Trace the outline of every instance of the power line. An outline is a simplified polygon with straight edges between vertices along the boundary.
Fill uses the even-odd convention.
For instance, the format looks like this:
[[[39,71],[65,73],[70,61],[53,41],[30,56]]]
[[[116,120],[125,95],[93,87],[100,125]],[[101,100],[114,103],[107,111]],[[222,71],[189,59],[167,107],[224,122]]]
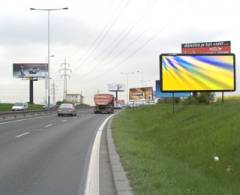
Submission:
[[[70,80],[70,73],[72,73],[72,70],[68,67],[70,67],[70,64],[66,62],[66,58],[64,61],[65,62],[61,64],[62,69],[61,67],[59,70],[60,74],[61,72],[61,77],[63,78],[64,82],[64,86],[63,99],[66,99],[67,91],[67,81],[68,77]]]
[[[105,31],[108,25],[108,22],[104,25],[104,26],[100,31],[101,33],[97,35],[95,39],[91,42],[91,46],[88,48],[87,52],[84,53],[86,53],[90,52],[90,48],[94,46],[95,44]],[[99,20],[100,22],[98,23],[102,23],[102,22],[104,19],[106,15],[106,13],[108,13],[110,9],[110,5],[105,12],[103,13],[105,13],[103,17],[101,17],[103,18]],[[110,20],[107,20],[109,21],[112,20],[113,16],[117,13],[114,11],[114,15],[110,16]],[[79,54],[77,53],[74,55],[74,57]],[[79,60],[83,60],[82,59],[84,56],[79,59]]]
[[[142,44],[124,59],[117,64],[113,67],[106,69],[103,73],[99,74],[92,78],[90,79],[93,79],[98,78],[98,77],[103,75],[110,71],[114,70],[118,68],[124,63],[127,61],[136,54],[144,48],[153,40],[169,26],[170,22],[167,23],[167,24],[156,33],[153,35]],[[131,43],[136,41],[139,38],[134,39]],[[124,51],[123,49],[120,53],[120,54],[124,52]],[[140,37],[143,32],[138,36],[139,37]],[[128,45],[130,45],[129,43]],[[171,24],[172,26],[172,23]]]
[[[101,45],[105,38],[111,30],[116,23],[116,22],[120,17],[123,13],[123,12],[127,7],[130,2],[130,0],[127,0],[122,8],[120,8],[120,10],[118,14],[114,17],[113,17],[112,21],[109,26],[107,25],[102,34],[101,34],[96,38],[94,42],[95,46],[96,47],[94,47],[89,51],[85,57],[86,58],[83,58],[81,63],[83,64],[86,63],[91,56],[90,54],[94,53],[100,45]]]
[[[130,25],[126,33],[124,33],[124,30],[120,35],[121,38],[120,39],[116,39],[112,42],[114,43],[115,41],[115,44],[110,49],[108,56],[112,54],[117,48],[117,44],[118,46],[120,42],[127,38],[127,37],[131,32],[137,25],[139,23],[145,18],[146,14],[145,12],[144,15],[137,20],[131,27]],[[148,30],[150,25],[146,27],[144,31],[139,34],[134,40],[130,42],[119,52],[115,55],[114,54],[114,58],[118,57],[119,56],[123,53],[127,51],[130,47],[132,45],[138,41]],[[91,68],[91,70],[86,73],[85,73],[80,77],[84,77],[88,75],[96,68],[100,65],[98,64]],[[99,63],[104,63],[105,61],[109,61],[109,58],[105,58],[105,60],[101,60],[103,61]],[[154,8],[153,7],[156,2],[155,0],[149,9],[150,8]],[[94,60],[96,59],[100,56],[98,55],[91,60]],[[150,9],[149,10],[150,12]]]

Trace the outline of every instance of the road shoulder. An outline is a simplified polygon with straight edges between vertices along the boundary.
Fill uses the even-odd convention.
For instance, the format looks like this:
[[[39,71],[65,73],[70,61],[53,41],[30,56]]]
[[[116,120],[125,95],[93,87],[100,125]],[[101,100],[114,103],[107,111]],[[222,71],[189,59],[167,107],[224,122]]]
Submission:
[[[120,158],[116,150],[112,136],[111,123],[112,125],[112,120],[111,118],[107,125],[107,143],[109,155],[111,170],[112,168],[113,179],[117,193],[119,195],[133,195],[133,192],[131,187],[130,186],[128,179],[121,163]]]

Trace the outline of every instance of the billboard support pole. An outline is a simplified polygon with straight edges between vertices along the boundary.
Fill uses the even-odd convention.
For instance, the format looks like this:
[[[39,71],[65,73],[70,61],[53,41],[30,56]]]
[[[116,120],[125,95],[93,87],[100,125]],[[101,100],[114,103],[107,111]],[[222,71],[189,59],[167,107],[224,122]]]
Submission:
[[[172,110],[174,114],[175,112],[175,104],[174,95],[174,91],[172,94]]]
[[[29,81],[29,103],[32,104],[34,103],[33,89],[33,83],[34,85],[33,81],[34,82],[33,78],[30,78]]]
[[[224,103],[224,92],[222,92],[222,103]]]

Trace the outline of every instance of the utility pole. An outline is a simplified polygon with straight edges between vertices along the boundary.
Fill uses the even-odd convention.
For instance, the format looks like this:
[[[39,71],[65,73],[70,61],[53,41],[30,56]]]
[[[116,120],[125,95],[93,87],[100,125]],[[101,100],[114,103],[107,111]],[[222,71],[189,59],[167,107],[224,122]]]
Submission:
[[[52,102],[54,106],[56,102],[56,88],[54,80],[53,79],[52,88],[52,99],[53,97]]]
[[[70,78],[70,73],[72,73],[72,70],[70,68],[70,64],[66,62],[66,58],[64,61],[65,62],[61,64],[61,67],[59,71],[61,74],[62,79],[63,77],[64,83],[64,89],[63,100],[67,99],[66,98],[67,92],[67,78],[71,79]]]

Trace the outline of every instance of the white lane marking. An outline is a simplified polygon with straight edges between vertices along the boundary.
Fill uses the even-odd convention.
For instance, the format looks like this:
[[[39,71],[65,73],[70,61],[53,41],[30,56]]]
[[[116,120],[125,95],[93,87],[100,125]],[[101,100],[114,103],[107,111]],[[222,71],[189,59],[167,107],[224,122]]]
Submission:
[[[66,120],[62,120],[63,123],[68,121]]]
[[[44,127],[46,128],[51,127],[53,124],[49,124]]]
[[[99,195],[99,154],[101,137],[104,127],[108,121],[113,115],[112,115],[105,119],[104,121],[99,128],[96,135],[92,148],[90,159],[87,176],[86,185],[84,194],[87,195]]]
[[[19,138],[24,136],[30,134],[29,132],[25,132],[25,133],[20,134],[15,137],[18,138]]]
[[[22,121],[35,119],[47,117],[52,116],[50,115],[46,116],[36,117],[24,119],[15,120],[3,122],[0,123],[0,126],[2,124],[6,124],[16,122],[21,122]]]

